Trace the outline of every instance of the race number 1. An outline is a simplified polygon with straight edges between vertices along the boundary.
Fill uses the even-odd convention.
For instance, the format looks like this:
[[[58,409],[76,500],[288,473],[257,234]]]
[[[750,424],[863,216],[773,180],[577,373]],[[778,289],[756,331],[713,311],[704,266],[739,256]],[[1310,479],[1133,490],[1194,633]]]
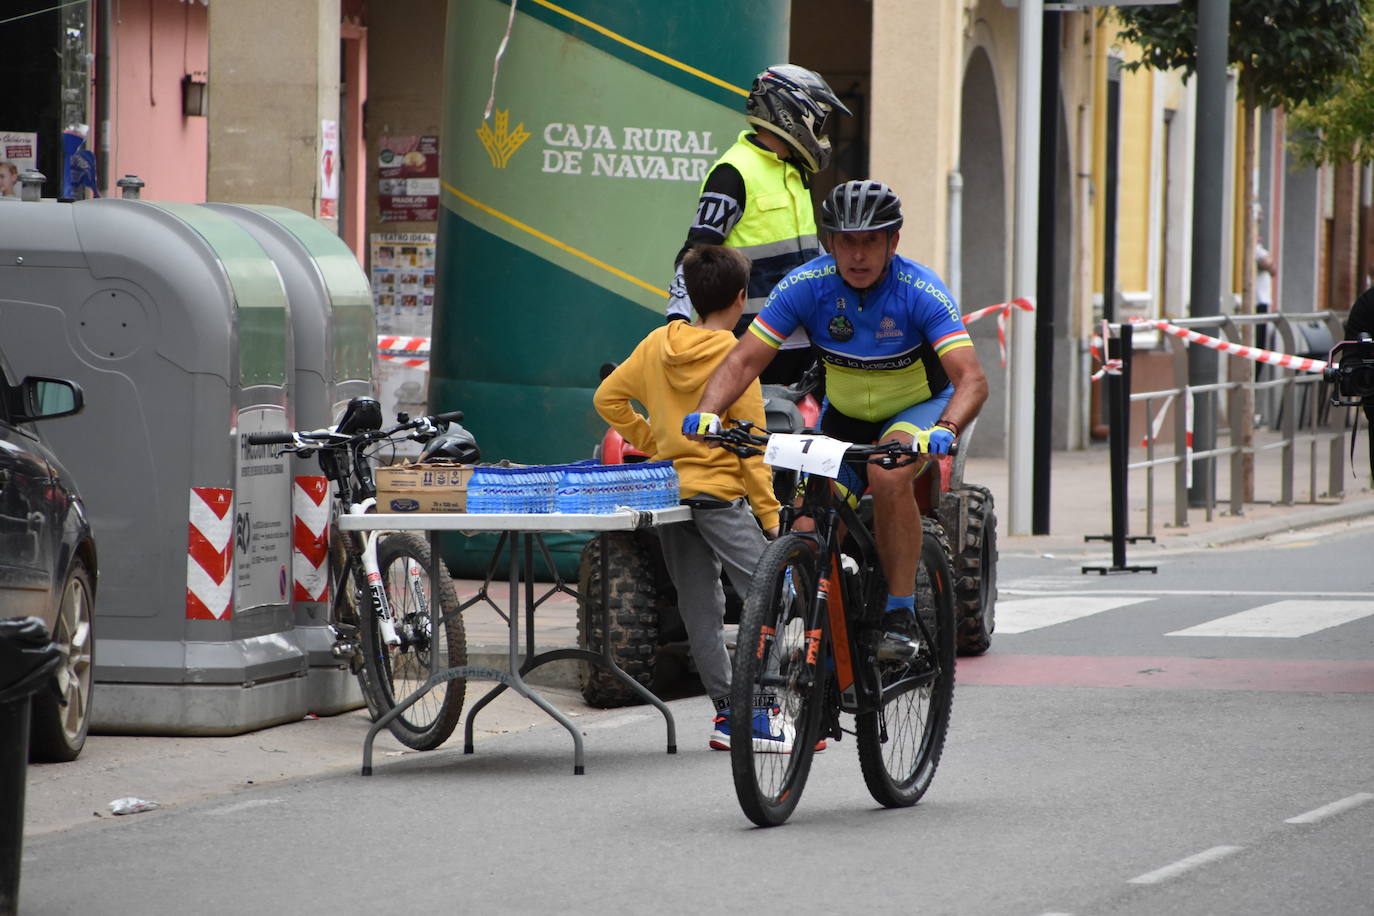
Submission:
[[[763,460],[771,466],[788,468],[831,478],[836,478],[842,465],[843,456],[850,443],[820,435],[776,434],[770,435]]]

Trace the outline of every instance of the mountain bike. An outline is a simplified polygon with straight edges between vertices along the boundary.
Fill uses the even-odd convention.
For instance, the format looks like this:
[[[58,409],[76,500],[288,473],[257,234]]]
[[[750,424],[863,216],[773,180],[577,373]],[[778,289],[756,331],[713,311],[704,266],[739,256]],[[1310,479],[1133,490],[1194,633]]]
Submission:
[[[915,584],[917,632],[904,650],[885,646],[880,624],[888,591],[867,514],[836,494],[830,482],[844,463],[899,467],[921,459],[918,450],[895,443],[855,445],[815,435],[760,437],[744,422],[707,438],[741,455],[759,454],[762,445],[772,445],[765,460],[806,472],[800,502],[782,508],[781,534],[762,555],[742,610],[736,645],[731,702],[731,756],[736,795],[745,814],[758,826],[778,826],[789,817],[801,797],[819,741],[841,740],[847,732],[841,714],[851,714],[863,779],[874,799],[887,808],[914,806],[930,786],[943,749],[952,707],[956,650],[954,587],[945,532],[935,520],[923,517],[923,542]],[[766,717],[771,735],[792,731],[790,753],[776,753],[778,742],[753,739],[756,716]],[[814,530],[799,530],[797,521],[808,518]]]
[[[337,527],[339,514],[362,514],[375,510],[376,490],[371,463],[388,446],[403,440],[430,441],[444,432],[450,421],[462,420],[462,411],[411,419],[400,413],[397,425],[382,429],[380,404],[370,398],[353,398],[333,429],[276,433],[254,433],[246,436],[249,445],[281,445],[277,454],[316,455],[323,474],[333,485],[333,502],[328,534],[330,621],[336,637],[331,653],[349,661],[374,722],[427,681],[431,673],[466,664],[466,642],[456,591],[447,576],[439,576],[439,595],[432,594],[430,570],[435,559],[425,538],[411,532],[346,532]],[[395,738],[414,750],[431,750],[449,738],[461,716],[467,682],[456,678],[435,687],[388,724]],[[438,598],[443,620],[438,633],[432,632],[431,603]]]

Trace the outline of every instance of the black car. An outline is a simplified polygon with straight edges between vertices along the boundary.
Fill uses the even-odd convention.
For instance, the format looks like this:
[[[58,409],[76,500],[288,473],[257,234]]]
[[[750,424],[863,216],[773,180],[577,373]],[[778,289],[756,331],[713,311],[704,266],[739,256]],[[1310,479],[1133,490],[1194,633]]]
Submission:
[[[0,618],[33,616],[42,620],[64,657],[55,674],[55,689],[43,689],[33,697],[30,760],[50,762],[75,760],[83,748],[89,727],[94,668],[94,606],[97,570],[95,543],[85,509],[74,483],[34,428],[37,421],[72,415],[83,409],[82,391],[72,381],[29,376],[16,385],[8,367],[0,357]]]

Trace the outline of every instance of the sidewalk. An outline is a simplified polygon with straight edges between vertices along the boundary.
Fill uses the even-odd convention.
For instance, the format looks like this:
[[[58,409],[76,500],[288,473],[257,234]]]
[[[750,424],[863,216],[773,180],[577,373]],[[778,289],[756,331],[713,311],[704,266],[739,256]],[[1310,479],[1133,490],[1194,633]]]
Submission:
[[[257,785],[334,772],[358,771],[368,720],[363,711],[325,718],[311,718],[239,736],[206,738],[92,736],[77,762],[29,767],[25,832],[30,836],[93,825],[108,827],[128,819],[110,817],[109,802],[132,795],[158,802],[163,808],[245,791]],[[1112,519],[1106,444],[1081,451],[1052,453],[1050,535],[1013,537],[1008,534],[1009,467],[1005,459],[969,459],[965,479],[991,489],[999,521],[1000,555],[1050,555],[1111,561],[1110,542],[1084,542],[1084,535],[1110,535]],[[1172,481],[1157,475],[1156,542],[1128,545],[1128,561],[1145,563],[1169,551],[1199,549],[1261,538],[1274,533],[1374,515],[1363,449],[1357,451],[1357,478],[1348,472],[1346,498],[1306,503],[1306,463],[1300,458],[1295,505],[1250,504],[1242,516],[1232,517],[1219,508],[1210,520],[1198,509],[1184,530],[1165,525],[1172,517]],[[508,690],[478,715],[474,739],[478,746],[501,735],[537,728],[558,727],[542,710]],[[464,614],[470,663],[505,669],[509,637],[505,622],[489,605],[477,603]],[[531,679],[544,696],[575,720],[628,714],[623,710],[600,710],[585,706],[578,691],[576,662],[556,662],[538,670]],[[576,604],[569,596],[559,595],[539,606],[536,649],[577,645]],[[703,698],[695,697],[676,704],[680,743],[702,740],[709,710]],[[1130,534],[1145,534],[1145,490],[1142,472],[1133,472],[1129,479]],[[1257,470],[1257,495],[1278,494],[1276,453],[1267,453]],[[376,741],[373,761],[382,779],[388,759],[411,753],[384,732]],[[465,711],[493,685],[475,680],[469,683]],[[473,596],[482,583],[459,579],[456,584],[463,599]],[[492,584],[491,595],[504,608],[510,586],[504,582]],[[462,753],[462,726],[440,752]],[[1218,492],[1226,492],[1225,466],[1219,468]]]

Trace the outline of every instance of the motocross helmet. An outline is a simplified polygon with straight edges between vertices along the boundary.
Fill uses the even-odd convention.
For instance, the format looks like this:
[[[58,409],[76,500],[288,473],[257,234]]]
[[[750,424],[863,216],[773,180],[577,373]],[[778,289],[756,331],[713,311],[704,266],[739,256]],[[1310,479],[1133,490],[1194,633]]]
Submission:
[[[473,435],[458,423],[451,422],[447,430],[425,444],[420,456],[420,462],[475,464],[481,459],[481,453]]]
[[[833,110],[851,114],[819,74],[797,65],[785,64],[768,68],[756,77],[747,101],[746,118],[751,125],[766,130],[782,139],[794,153],[797,165],[805,171],[813,173],[825,168],[830,159],[831,143],[827,136],[829,118]]]
[[[823,202],[821,210],[821,229],[826,232],[853,232],[871,230],[887,230],[889,234],[900,229],[903,223],[900,199],[887,184],[872,180],[852,180],[836,186]]]

